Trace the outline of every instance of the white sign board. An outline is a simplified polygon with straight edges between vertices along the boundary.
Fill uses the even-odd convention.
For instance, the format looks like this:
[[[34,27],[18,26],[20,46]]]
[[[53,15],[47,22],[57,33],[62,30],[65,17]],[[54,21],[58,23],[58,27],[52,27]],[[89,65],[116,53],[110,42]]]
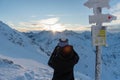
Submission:
[[[112,20],[116,20],[116,17],[112,15],[108,14],[100,14],[96,15],[90,15],[89,18],[89,22],[90,24],[95,23],[100,23],[107,22],[111,22]]]
[[[100,27],[96,26],[92,26],[92,41],[94,46],[105,46],[106,44],[106,27],[104,26]]]
[[[99,7],[104,8],[104,7],[109,8],[110,7],[109,4],[110,0],[88,0],[84,5],[88,7],[89,8],[95,8]]]

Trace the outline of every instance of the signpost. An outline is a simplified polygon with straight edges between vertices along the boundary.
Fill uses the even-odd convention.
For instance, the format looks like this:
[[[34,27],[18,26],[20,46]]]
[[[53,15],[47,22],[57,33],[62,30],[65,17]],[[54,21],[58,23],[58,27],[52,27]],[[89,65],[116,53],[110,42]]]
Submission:
[[[92,29],[92,39],[93,45],[97,46],[101,45],[99,46],[105,46],[106,44],[106,26],[99,27],[97,26],[93,26],[91,27]]]
[[[104,7],[109,8],[110,8],[109,3],[110,0],[88,0],[84,5],[88,7],[89,8],[99,8],[97,7],[106,8]]]
[[[92,29],[92,41],[94,46],[96,46],[96,58],[95,73],[95,80],[102,80],[100,79],[101,67],[101,46],[105,46],[106,44],[106,26],[102,26],[102,23],[107,22],[111,22],[111,21],[116,19],[116,17],[110,14],[102,14],[102,8],[110,8],[109,4],[110,0],[88,0],[84,5],[89,8],[93,8],[93,11],[94,15],[90,15],[89,18],[89,22],[90,24],[95,23],[97,24],[95,25],[93,25],[91,31]]]
[[[111,22],[112,20],[116,20],[116,17],[112,15],[108,14],[100,14],[96,15],[90,15],[89,18],[89,22],[90,24],[95,23],[100,23],[107,22]]]

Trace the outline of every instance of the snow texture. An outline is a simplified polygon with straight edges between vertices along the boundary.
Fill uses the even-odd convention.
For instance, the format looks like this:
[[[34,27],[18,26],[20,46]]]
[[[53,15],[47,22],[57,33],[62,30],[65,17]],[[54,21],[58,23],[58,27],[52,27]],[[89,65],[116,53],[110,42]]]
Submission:
[[[0,73],[0,80],[51,80],[53,73],[53,71],[47,64],[48,59],[58,42],[59,38],[64,37],[68,38],[69,40],[69,44],[73,45],[75,50],[79,55],[80,56],[80,60],[74,69],[75,69],[74,74],[75,72],[75,80],[92,80],[94,79],[95,71],[95,47],[93,46],[92,45],[91,33],[89,32],[82,32],[78,33],[71,31],[58,32],[54,33],[50,31],[32,32],[26,33],[22,33],[12,29],[4,23],[2,22],[0,22]],[[104,47],[102,47],[102,52],[101,79],[104,80],[120,80],[120,71],[119,69],[120,65],[119,61],[120,63],[120,33],[109,33],[108,31],[107,36],[107,42],[108,46]]]
[[[51,80],[53,74],[53,70],[47,65],[47,62],[49,58],[49,56],[56,44],[56,42],[54,42],[54,46],[52,43],[52,47],[50,47],[51,42],[44,44],[44,41],[51,41],[51,38],[49,38],[53,36],[53,33],[43,32],[44,36],[38,36],[38,38],[39,40],[39,37],[43,38],[45,38],[41,40],[39,44],[34,42],[32,38],[28,38],[27,34],[19,32],[10,28],[9,26],[4,23],[0,21],[0,73],[0,80]],[[75,71],[75,79],[78,80],[91,80],[91,78],[83,74],[78,71]],[[48,43],[50,45],[47,47]],[[49,35],[50,37],[46,36]],[[44,48],[46,47],[47,49]],[[57,36],[56,38],[58,38]],[[43,41],[43,45],[42,43]],[[40,45],[41,43],[41,47]],[[48,48],[49,46],[50,48]],[[56,40],[57,42],[57,39]]]

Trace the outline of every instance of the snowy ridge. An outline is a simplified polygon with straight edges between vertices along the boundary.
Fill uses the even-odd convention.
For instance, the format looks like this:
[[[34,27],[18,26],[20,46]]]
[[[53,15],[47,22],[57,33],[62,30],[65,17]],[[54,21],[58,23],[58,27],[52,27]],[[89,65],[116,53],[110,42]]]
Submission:
[[[0,22],[0,44],[1,44],[0,48],[0,52],[2,55],[9,56],[15,58],[20,58],[35,59],[37,61],[42,61],[40,62],[46,61],[44,56],[42,56],[43,52],[42,51],[38,49],[38,47],[32,44],[31,45],[31,40],[22,33],[19,32],[10,28],[9,26],[2,22]],[[14,36],[11,36],[12,35]]]
[[[0,74],[0,80],[51,80],[53,72],[53,71],[47,64],[47,62],[49,58],[45,53],[48,52],[46,53],[50,54],[50,52],[43,50],[39,47],[39,45],[33,43],[33,41],[29,38],[24,35],[24,34],[10,28],[9,26],[2,22],[0,22],[0,54],[0,72],[3,72],[1,73]],[[75,79],[78,80],[91,80],[91,79],[83,74],[79,73],[80,72],[75,72]],[[50,36],[50,34],[45,32],[45,34]],[[46,37],[45,40],[47,37],[46,35]],[[46,43],[49,44],[51,43]],[[46,41],[48,41],[47,39]],[[20,41],[20,45],[19,43]],[[54,44],[56,44],[55,42]],[[43,40],[44,42],[44,39]],[[44,44],[43,45],[44,47]]]
[[[17,31],[12,29],[7,25],[0,21],[0,33],[2,33],[2,35],[7,36],[5,37],[13,43],[17,44],[21,46],[25,46],[25,42],[23,40],[24,37],[20,37],[23,35]]]
[[[43,65],[40,66],[39,64],[39,68],[36,68],[36,72],[33,68],[33,70],[29,70],[28,68],[26,69],[19,65],[12,63],[14,62],[6,59],[0,59],[0,73],[1,71],[0,76],[0,80],[50,80],[50,76],[51,76],[50,72],[47,68],[46,70],[46,67],[42,68],[41,66]]]
[[[75,70],[76,71],[78,71],[93,78],[94,78],[95,70],[94,72],[95,64],[95,47],[92,46],[91,40],[91,33],[89,32],[76,33],[72,31],[68,31],[60,32],[53,33],[49,31],[40,31],[42,32],[34,33],[27,33],[26,35],[30,38],[31,38],[33,43],[37,45],[45,52],[47,52],[47,54],[49,54],[51,53],[58,42],[58,39],[61,37],[65,37],[69,39],[69,43],[73,45],[76,51],[80,56],[80,60],[78,64],[76,65]],[[120,78],[120,73],[119,69],[120,65],[119,60],[120,62],[120,33],[109,33],[108,31],[107,36],[107,42],[108,46],[102,48],[102,80],[119,80]]]
[[[91,40],[91,34],[90,32],[86,32],[76,33],[72,31],[70,31],[58,32],[54,33],[50,31],[43,31],[36,33],[31,32],[29,33],[22,33],[12,29],[7,25],[2,22],[0,22],[0,58],[0,71],[4,73],[0,73],[0,80],[51,80],[53,71],[47,64],[47,62],[49,58],[49,56],[52,52],[54,48],[58,42],[58,39],[61,37],[66,37],[69,39],[69,43],[73,45],[76,52],[80,55],[80,59],[79,63],[75,66],[75,79],[78,80],[90,80],[94,79],[94,75],[95,57],[95,49],[92,45]],[[120,71],[119,69],[120,65],[119,60],[120,62],[120,33],[108,33],[107,36],[107,40],[108,46],[102,48],[102,76],[101,74],[102,80],[119,80],[120,78]],[[21,44],[18,43],[20,42]]]
[[[74,31],[67,31],[55,33],[55,34],[49,31],[41,31],[43,32],[35,33],[29,33],[31,34],[27,33],[27,35],[31,38],[32,38],[33,41],[32,42],[40,46],[40,48],[41,46],[44,51],[45,49],[45,52],[49,52],[49,54],[51,54],[54,48],[57,44],[60,37],[67,37],[69,39],[69,43],[73,45],[76,52],[80,55],[80,59],[79,63],[75,66],[75,71],[77,71],[81,72],[86,75],[93,77],[94,77],[94,65],[95,61],[94,61],[95,59],[94,54],[96,53],[92,52],[95,50],[91,49],[92,45],[91,47],[91,40],[90,42],[91,38],[89,32],[85,32],[81,34],[73,32]]]

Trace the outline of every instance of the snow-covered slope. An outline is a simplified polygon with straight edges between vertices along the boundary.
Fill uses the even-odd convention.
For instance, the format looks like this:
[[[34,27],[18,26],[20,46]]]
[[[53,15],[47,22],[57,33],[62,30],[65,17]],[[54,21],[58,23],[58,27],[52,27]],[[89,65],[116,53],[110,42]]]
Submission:
[[[82,72],[83,73],[92,77],[93,77],[94,71],[94,67],[95,59],[94,54],[95,54],[92,48],[91,49],[92,45],[91,47],[91,43],[90,39],[91,40],[89,32],[86,32],[79,34],[72,31],[65,31],[61,33],[59,32],[55,34],[49,31],[43,31],[39,33],[27,33],[27,35],[31,38],[32,38],[33,41],[32,42],[40,46],[40,50],[41,49],[47,53],[48,54],[52,53],[52,52],[54,48],[57,44],[60,37],[67,37],[69,39],[69,43],[73,45],[75,50],[76,50],[76,51],[80,56],[80,60],[78,64],[76,66],[75,70],[78,71]]]
[[[0,59],[0,72],[3,72],[0,75],[0,80],[49,80],[50,78],[51,77],[47,77],[45,76],[50,76],[48,75],[52,73],[49,73],[49,69],[46,64],[47,60],[47,56],[42,54],[44,53],[43,52],[39,50],[38,51],[38,47],[32,44],[31,45],[31,41],[28,37],[27,38],[24,34],[12,29],[7,25],[2,22],[0,22],[0,57],[4,59]],[[19,65],[16,65],[17,64]]]
[[[74,48],[76,51],[80,56],[80,60],[78,64],[76,65],[75,70],[76,71],[78,71],[84,74],[93,78],[94,78],[95,60],[95,47],[92,46],[91,39],[91,33],[89,32],[76,33],[72,31],[68,31],[53,33],[49,31],[40,31],[42,32],[35,33],[29,32],[31,33],[26,33],[27,36],[32,39],[32,43],[33,43],[39,46],[39,48],[47,54],[50,55],[54,48],[57,44],[60,37],[65,37],[69,39],[69,43],[74,46]],[[102,64],[102,80],[119,80],[120,78],[120,73],[119,69],[120,65],[119,60],[120,62],[120,33],[108,33],[107,35],[107,39],[108,47],[103,47],[102,50]]]
[[[44,59],[45,54],[44,57],[42,54],[44,53],[38,49],[38,47],[32,44],[31,45],[31,40],[22,33],[19,32],[10,28],[10,27],[2,22],[0,22],[0,53],[7,56],[18,58],[22,58],[33,59],[37,61],[41,61],[43,60],[44,62],[45,58]]]
[[[120,62],[119,64],[120,60],[120,32],[118,33],[109,33],[107,37],[108,37],[107,44],[108,42],[108,47],[103,47],[103,52],[102,57],[104,66],[103,64],[103,71],[102,75],[107,75],[105,76],[104,76],[106,80],[110,80],[112,76],[113,80],[120,80],[120,68],[119,70],[120,66]]]
[[[52,73],[49,67],[48,67],[44,65],[31,60],[27,60],[23,59],[25,60],[20,59],[18,60],[19,59],[14,59],[15,61],[16,62],[20,64],[22,64],[20,65],[16,64],[12,61],[7,59],[4,59],[0,58],[0,73],[1,71],[0,76],[0,80],[50,80],[52,75],[51,73]],[[23,65],[23,63],[26,65],[22,66],[20,66]],[[31,65],[28,64],[32,63],[31,64]]]
[[[24,38],[23,35],[19,32],[15,30],[12,29],[2,22],[0,20],[0,34],[1,32],[0,36],[4,37],[13,43],[21,46],[26,46],[28,43],[28,41],[23,41],[25,40],[25,36]]]
[[[0,73],[0,80],[51,80],[53,72],[53,71],[47,64],[47,62],[49,58],[45,53],[50,54],[49,50],[42,50],[42,46],[41,48],[38,44],[34,44],[32,40],[24,35],[24,34],[12,29],[7,25],[2,22],[0,22]],[[91,80],[91,79],[83,74],[81,74],[78,70],[75,74],[76,80]],[[42,44],[42,40],[40,43],[45,47],[46,44]],[[45,35],[48,40],[49,38]],[[51,50],[53,49],[51,48],[50,48]],[[45,33],[47,34],[46,31]],[[41,35],[40,37],[42,37]],[[50,44],[49,42],[48,44]],[[53,45],[52,47],[54,47]]]
[[[76,80],[92,80],[88,77],[94,78],[94,74],[95,58],[95,47],[92,46],[91,41],[91,34],[90,32],[86,32],[76,33],[72,31],[68,31],[53,33],[49,31],[43,31],[36,33],[31,32],[29,33],[22,33],[12,29],[8,26],[2,22],[0,22],[0,73],[0,80],[51,80],[53,71],[48,65],[47,67],[47,62],[49,58],[49,56],[52,52],[54,48],[57,44],[60,37],[65,37],[69,39],[69,43],[74,46],[75,51],[79,54],[80,58],[80,59],[79,63],[75,66],[75,76]],[[119,69],[120,65],[119,60],[120,62],[120,33],[108,33],[107,38],[108,47],[103,47],[102,50],[102,76],[101,74],[102,80],[120,80],[120,71]]]
[[[24,59],[14,59],[13,58],[14,62],[10,60],[6,59],[4,59],[0,58],[0,72],[1,70],[0,76],[0,80],[51,80],[53,72],[53,70],[51,68],[47,66],[32,60]],[[93,80],[88,77],[78,72],[75,72],[75,80]],[[19,62],[19,66],[18,64]]]

